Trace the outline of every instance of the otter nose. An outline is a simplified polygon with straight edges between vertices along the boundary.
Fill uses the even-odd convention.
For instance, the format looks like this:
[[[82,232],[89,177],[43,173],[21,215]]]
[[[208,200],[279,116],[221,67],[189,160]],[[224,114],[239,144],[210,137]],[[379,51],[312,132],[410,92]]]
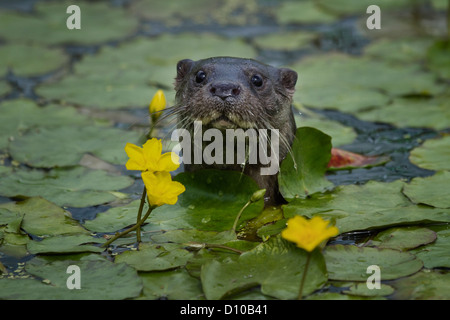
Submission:
[[[224,100],[229,97],[236,97],[240,94],[241,90],[239,84],[231,82],[222,82],[218,83],[214,83],[211,85],[210,92],[213,96],[217,96],[223,99]]]

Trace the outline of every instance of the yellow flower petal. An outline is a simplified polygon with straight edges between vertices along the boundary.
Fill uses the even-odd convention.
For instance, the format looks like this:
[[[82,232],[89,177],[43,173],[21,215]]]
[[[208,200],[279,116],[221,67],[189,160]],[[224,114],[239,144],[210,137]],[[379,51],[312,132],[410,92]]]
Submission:
[[[185,187],[180,183],[172,180],[170,173],[166,172],[159,172],[153,173],[148,171],[142,173],[142,178],[144,182],[147,192],[147,194],[150,205],[156,206],[160,206],[164,204],[170,204],[172,205],[176,203],[180,194],[185,191]]]
[[[180,165],[179,160],[179,156],[173,152],[167,152],[160,157],[158,164],[158,171],[173,171],[177,169]]]
[[[329,222],[317,216],[309,220],[308,220],[301,216],[296,216],[288,220],[287,224],[287,228],[282,231],[281,236],[287,240],[296,243],[297,246],[309,252],[313,251],[316,247],[329,238],[335,236],[339,233],[338,229],[333,226],[328,228]]]
[[[126,168],[129,170],[139,170],[143,171],[146,170],[146,162],[144,157],[142,148],[130,143],[126,143],[125,150],[127,154],[130,159],[128,160],[126,164]]]

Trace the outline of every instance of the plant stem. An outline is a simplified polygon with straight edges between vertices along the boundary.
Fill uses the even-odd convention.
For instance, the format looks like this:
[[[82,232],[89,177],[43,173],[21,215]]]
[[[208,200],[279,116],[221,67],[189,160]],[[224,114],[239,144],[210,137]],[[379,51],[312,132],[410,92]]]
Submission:
[[[252,202],[250,199],[241,209],[238,214],[235,220],[232,228],[232,232],[235,233],[238,222],[241,216],[243,211],[244,211],[246,207],[250,205]]]
[[[229,250],[236,253],[241,254],[243,253],[243,251],[230,247],[224,245],[214,244],[205,244],[205,248],[218,248],[222,249]]]
[[[301,300],[303,295],[303,290],[305,281],[310,260],[311,256],[311,252],[308,252],[307,260],[306,261],[303,276],[301,281],[299,293],[298,298],[298,300]]]
[[[137,218],[136,224],[138,224],[141,219],[142,211],[145,203],[146,193],[146,188],[144,185],[144,189],[143,191],[139,208]],[[137,242],[141,242],[141,230],[140,225],[139,225],[136,230],[137,236]]]
[[[102,247],[106,247],[113,242],[119,238],[135,230],[141,226],[143,224],[150,214],[155,207],[154,208],[153,206],[149,208],[143,219],[138,222],[134,226],[127,229],[122,232],[117,234],[112,238],[103,244]]]

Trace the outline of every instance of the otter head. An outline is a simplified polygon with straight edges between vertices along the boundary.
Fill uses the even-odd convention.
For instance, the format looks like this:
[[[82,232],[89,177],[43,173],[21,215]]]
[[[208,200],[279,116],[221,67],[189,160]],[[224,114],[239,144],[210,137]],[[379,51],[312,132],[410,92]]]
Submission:
[[[292,98],[297,80],[297,72],[286,68],[278,68],[263,64],[254,60],[228,57],[217,57],[197,61],[193,61],[188,59],[179,61],[177,65],[177,74],[175,82],[176,98],[176,107],[180,108],[180,116],[189,122],[202,121],[203,125],[220,129],[251,128],[280,129],[286,126],[286,120],[290,119]]]

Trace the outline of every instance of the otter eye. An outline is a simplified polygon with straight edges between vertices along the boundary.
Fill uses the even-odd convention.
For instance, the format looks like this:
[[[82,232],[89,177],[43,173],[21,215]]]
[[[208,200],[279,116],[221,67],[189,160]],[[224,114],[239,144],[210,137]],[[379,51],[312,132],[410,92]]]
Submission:
[[[198,83],[200,83],[204,81],[206,77],[206,73],[202,70],[198,72],[196,76],[195,81]]]
[[[257,87],[261,87],[263,84],[263,80],[261,76],[257,75],[253,75],[251,79],[252,84],[256,86]]]

